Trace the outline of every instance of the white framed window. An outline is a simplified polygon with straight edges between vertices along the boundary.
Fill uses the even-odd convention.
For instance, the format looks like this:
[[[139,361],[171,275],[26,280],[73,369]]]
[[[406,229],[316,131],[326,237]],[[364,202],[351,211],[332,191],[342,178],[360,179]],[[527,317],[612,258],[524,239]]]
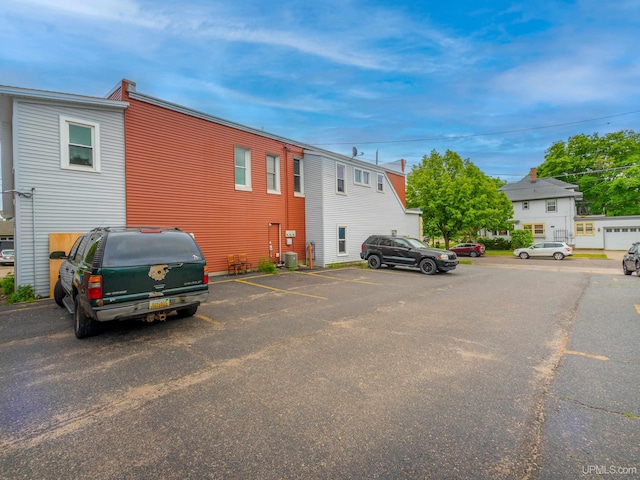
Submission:
[[[347,227],[338,225],[337,230],[337,238],[338,244],[337,246],[338,256],[347,255]]]
[[[337,178],[336,189],[337,193],[341,193],[346,194],[346,166],[342,164],[336,164],[336,180]]]
[[[294,179],[294,196],[304,196],[304,177],[303,160],[298,158],[294,158],[294,167],[293,171]]]
[[[384,191],[384,175],[379,173],[377,175],[377,192],[379,192],[383,193]]]
[[[100,125],[95,122],[61,116],[59,118],[60,126],[61,168],[93,172],[100,172]]]
[[[549,213],[553,213],[557,212],[557,204],[556,199],[547,199],[546,202],[546,212]]]
[[[356,168],[354,170],[354,184],[365,186],[369,186],[370,184],[370,174],[368,171]]]
[[[280,157],[272,154],[267,154],[266,159],[267,187],[267,192],[269,193],[280,194]]]
[[[529,210],[529,201],[522,201],[522,210]]]
[[[242,190],[251,191],[251,153],[249,149],[237,146],[234,146],[234,153],[235,175],[235,190]]]

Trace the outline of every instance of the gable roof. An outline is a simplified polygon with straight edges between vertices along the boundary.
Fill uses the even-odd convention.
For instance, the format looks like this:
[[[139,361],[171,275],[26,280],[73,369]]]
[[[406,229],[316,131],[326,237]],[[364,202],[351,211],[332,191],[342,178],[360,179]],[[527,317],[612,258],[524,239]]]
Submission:
[[[544,199],[570,197],[575,197],[577,200],[582,199],[582,193],[575,189],[579,186],[551,178],[538,178],[532,182],[531,175],[527,175],[525,178],[517,182],[511,182],[504,185],[499,190],[504,192],[511,201],[533,200]]]

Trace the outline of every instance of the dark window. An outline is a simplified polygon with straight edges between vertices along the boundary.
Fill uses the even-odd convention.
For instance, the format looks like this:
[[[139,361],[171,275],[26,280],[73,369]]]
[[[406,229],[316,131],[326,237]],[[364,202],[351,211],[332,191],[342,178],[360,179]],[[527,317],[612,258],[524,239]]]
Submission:
[[[169,262],[190,262],[203,259],[202,254],[191,236],[183,232],[164,231],[160,233],[148,233],[128,232],[109,236],[106,243],[103,263],[104,267],[138,266],[143,265],[163,264]]]

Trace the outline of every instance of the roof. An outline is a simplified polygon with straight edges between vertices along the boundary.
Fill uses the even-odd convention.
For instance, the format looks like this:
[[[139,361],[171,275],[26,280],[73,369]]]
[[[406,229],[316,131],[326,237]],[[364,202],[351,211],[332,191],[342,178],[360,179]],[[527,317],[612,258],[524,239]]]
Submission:
[[[533,200],[544,199],[568,197],[574,197],[577,199],[582,199],[582,192],[576,191],[577,185],[565,182],[552,178],[539,178],[534,182],[531,181],[531,177],[529,175],[517,182],[509,182],[499,189],[504,192],[511,201]]]
[[[0,85],[0,95],[6,95],[11,97],[20,98],[45,100],[66,102],[89,105],[107,107],[125,108],[129,105],[128,102],[107,99],[103,98],[56,92]]]

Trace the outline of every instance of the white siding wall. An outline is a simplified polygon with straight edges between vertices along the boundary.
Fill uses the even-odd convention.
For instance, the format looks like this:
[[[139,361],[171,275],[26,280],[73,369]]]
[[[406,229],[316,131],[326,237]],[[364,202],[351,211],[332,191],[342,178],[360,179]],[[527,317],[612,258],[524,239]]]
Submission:
[[[384,174],[384,194],[376,191],[377,172],[385,174],[383,170],[373,165],[354,164],[348,161],[314,155],[312,159],[310,155],[305,157],[305,184],[307,223],[307,240],[316,242],[316,264],[323,265],[355,261],[360,261],[361,244],[370,234],[389,234],[394,230],[399,235],[407,235],[417,238],[421,238],[419,215],[405,213],[404,206]],[[336,163],[346,164],[346,194],[336,193]],[[338,255],[338,226],[345,226],[347,230],[347,255]],[[354,185],[354,167],[370,172],[370,186]]]
[[[594,222],[594,235],[581,235],[575,237],[575,248],[585,249],[628,250],[632,243],[636,242],[640,242],[640,216],[632,216],[610,217],[595,216],[591,217],[579,217],[575,218],[575,222]]]
[[[33,284],[36,295],[49,296],[49,256],[48,234],[54,232],[82,232],[98,226],[126,225],[125,198],[124,139],[124,115],[122,109],[104,109],[56,104],[15,101],[13,123],[15,186],[16,190],[28,192],[35,188],[33,198],[16,197],[16,284]],[[101,169],[99,173],[61,169],[60,138],[60,115],[100,123],[100,133]]]
[[[516,229],[522,229],[522,224],[544,224],[545,228],[545,238],[536,236],[534,240],[554,240],[554,230],[565,230],[569,233],[573,234],[574,230],[573,223],[573,218],[575,214],[575,201],[573,197],[556,198],[556,212],[546,212],[546,200],[529,200],[529,210],[523,210],[522,206],[524,202],[520,201],[513,202],[514,212],[514,219],[519,220],[519,224],[516,225]]]

